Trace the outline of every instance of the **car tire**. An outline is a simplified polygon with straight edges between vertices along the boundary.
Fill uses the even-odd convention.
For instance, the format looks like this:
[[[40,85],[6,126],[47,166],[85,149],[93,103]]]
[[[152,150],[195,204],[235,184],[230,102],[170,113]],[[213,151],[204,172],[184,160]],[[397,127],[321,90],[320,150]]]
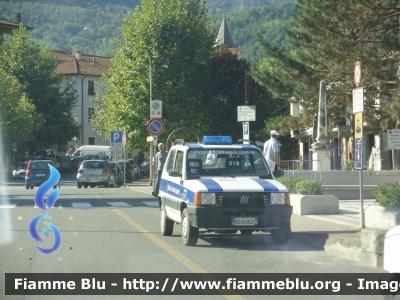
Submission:
[[[93,184],[91,184],[90,187],[93,188],[96,186]]]
[[[280,244],[285,244],[289,241],[291,232],[291,229],[289,228],[278,228],[280,229],[275,229],[271,230],[271,236],[274,243],[277,244],[282,245]]]
[[[34,189],[34,185],[32,185],[31,184],[30,189]]]
[[[31,187],[27,184],[25,185],[26,189],[29,189]]]
[[[88,185],[86,184],[83,185],[84,188],[88,188]]]
[[[160,227],[161,235],[164,236],[171,236],[173,232],[174,222],[175,221],[169,220],[165,211],[165,207],[163,205],[163,207],[161,210],[160,223]]]
[[[81,183],[77,183],[77,187],[80,188],[82,188],[82,184]]]
[[[105,184],[104,186],[108,188],[109,186],[110,188],[110,181],[108,180]],[[115,184],[114,185],[115,187]]]
[[[194,246],[197,244],[199,233],[199,229],[190,225],[190,223],[188,213],[186,208],[185,208],[182,213],[181,229],[181,233],[182,241],[185,246]]]

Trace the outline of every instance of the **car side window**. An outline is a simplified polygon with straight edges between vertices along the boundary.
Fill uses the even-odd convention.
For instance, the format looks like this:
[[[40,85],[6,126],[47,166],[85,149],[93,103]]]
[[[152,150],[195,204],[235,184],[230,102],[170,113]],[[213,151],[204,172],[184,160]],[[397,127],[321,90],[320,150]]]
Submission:
[[[184,153],[182,151],[178,151],[177,154],[176,159],[175,170],[178,171],[179,174],[182,175],[183,171],[182,172],[183,166],[183,161]]]
[[[176,150],[171,150],[169,153],[168,160],[166,164],[166,165],[167,170],[165,171],[170,172],[168,171],[173,170],[174,162],[174,161]]]

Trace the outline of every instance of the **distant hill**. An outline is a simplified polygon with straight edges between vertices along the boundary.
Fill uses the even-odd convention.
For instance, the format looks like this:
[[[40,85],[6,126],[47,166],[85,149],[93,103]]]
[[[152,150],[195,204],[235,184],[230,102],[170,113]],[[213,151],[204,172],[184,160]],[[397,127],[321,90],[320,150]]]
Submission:
[[[107,56],[113,56],[113,50],[115,43],[110,39],[121,40],[121,25],[130,12],[139,4],[141,0],[98,0],[94,1],[70,0],[32,0],[28,1],[10,0],[0,0],[0,17],[8,20],[15,21],[15,14],[19,11],[22,15],[22,22],[34,28],[30,35],[37,43],[45,43],[52,50],[70,51],[79,50],[83,53]],[[216,27],[220,26],[223,16],[226,17],[234,40],[238,47],[242,47],[242,58],[255,62],[263,55],[257,41],[256,34],[259,33],[270,41],[275,41],[280,44],[285,44],[283,33],[283,28],[292,24],[290,17],[294,11],[293,1],[287,0],[207,0],[206,5],[209,10],[210,20],[214,22]],[[87,26],[96,30],[97,35],[90,34],[82,29]]]

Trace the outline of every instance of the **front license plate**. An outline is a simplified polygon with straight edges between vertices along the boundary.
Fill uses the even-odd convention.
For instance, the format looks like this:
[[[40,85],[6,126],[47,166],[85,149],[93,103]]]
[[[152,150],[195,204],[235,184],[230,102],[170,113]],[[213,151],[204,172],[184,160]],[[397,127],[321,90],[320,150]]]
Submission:
[[[36,174],[36,177],[45,176],[45,174]]]
[[[234,226],[257,226],[258,224],[258,218],[232,218],[231,221],[231,225]]]

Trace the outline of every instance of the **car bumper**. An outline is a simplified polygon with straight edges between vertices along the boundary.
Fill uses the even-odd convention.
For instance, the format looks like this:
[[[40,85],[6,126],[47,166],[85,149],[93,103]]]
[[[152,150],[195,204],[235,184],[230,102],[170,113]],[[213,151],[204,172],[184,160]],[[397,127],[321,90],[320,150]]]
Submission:
[[[82,177],[77,177],[77,182],[80,183],[106,183],[110,180],[109,179],[108,177],[96,177],[84,176]]]
[[[232,230],[237,229],[252,229],[265,230],[281,228],[290,228],[290,221],[293,208],[289,205],[271,205],[267,206],[198,206],[187,206],[191,225],[198,228],[217,229],[228,229]],[[257,225],[237,225],[233,225],[234,221],[233,218],[256,218]]]
[[[30,178],[25,177],[25,184],[32,185],[37,185],[37,186],[42,184],[48,180],[50,178],[46,177],[28,177]]]

